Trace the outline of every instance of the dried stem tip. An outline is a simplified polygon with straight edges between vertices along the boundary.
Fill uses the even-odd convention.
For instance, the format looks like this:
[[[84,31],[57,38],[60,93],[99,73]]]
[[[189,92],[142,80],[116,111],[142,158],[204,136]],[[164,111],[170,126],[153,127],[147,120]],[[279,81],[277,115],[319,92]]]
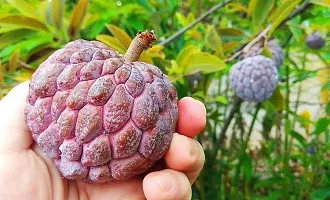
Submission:
[[[131,43],[127,51],[124,56],[125,60],[128,62],[133,62],[138,60],[140,56],[143,51],[144,50],[152,46],[152,42],[156,40],[156,38],[153,31],[149,31],[147,30],[143,32],[139,31]]]

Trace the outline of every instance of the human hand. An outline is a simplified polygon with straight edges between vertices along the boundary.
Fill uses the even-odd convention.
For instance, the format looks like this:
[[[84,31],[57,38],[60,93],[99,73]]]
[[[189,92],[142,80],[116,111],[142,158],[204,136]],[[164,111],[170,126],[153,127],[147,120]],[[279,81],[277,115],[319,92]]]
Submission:
[[[52,160],[46,157],[38,146],[34,142],[25,123],[24,116],[24,110],[28,89],[28,83],[23,83],[16,87],[5,97],[0,102],[0,199],[4,200],[25,199],[41,200],[50,199],[95,199],[99,200],[106,199],[146,199],[151,200],[155,199],[159,200],[172,199],[182,200],[191,199],[191,185],[195,180],[199,174],[203,166],[205,158],[203,150],[200,144],[192,138],[198,134],[205,126],[206,118],[205,108],[203,104],[190,98],[184,98],[179,101],[179,116],[177,130],[180,134],[175,133],[168,151],[164,157],[166,168],[161,169],[150,173],[143,177],[136,177],[132,179],[118,183],[88,184],[78,181],[69,181],[63,178],[55,166]]]

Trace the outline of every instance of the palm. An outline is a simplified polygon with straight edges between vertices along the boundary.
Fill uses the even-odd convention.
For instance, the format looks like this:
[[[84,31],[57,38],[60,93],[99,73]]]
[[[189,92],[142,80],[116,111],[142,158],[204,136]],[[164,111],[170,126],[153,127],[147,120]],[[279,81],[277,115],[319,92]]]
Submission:
[[[197,105],[192,99],[188,100],[184,103],[179,104],[179,114],[178,131],[184,135],[175,133],[169,149],[164,158],[165,162],[169,169],[162,170],[148,174],[144,179],[139,177],[118,183],[88,184],[78,181],[69,181],[63,178],[56,168],[52,160],[46,157],[38,146],[34,144],[31,136],[24,122],[24,116],[23,112],[27,93],[27,84],[23,84],[13,91],[0,102],[0,199],[91,199],[115,199],[189,199],[191,195],[191,191],[190,184],[195,180],[199,173],[204,162],[204,155],[201,146],[195,141],[190,138],[197,134],[205,126],[205,108]],[[165,174],[169,178],[173,181],[172,187],[166,188],[161,184]],[[190,117],[189,125],[181,121],[179,116]],[[191,108],[197,108],[197,112],[191,113]],[[196,120],[195,126],[191,126],[190,122]],[[182,144],[186,144],[186,149],[182,149]],[[180,156],[176,153],[180,151]]]

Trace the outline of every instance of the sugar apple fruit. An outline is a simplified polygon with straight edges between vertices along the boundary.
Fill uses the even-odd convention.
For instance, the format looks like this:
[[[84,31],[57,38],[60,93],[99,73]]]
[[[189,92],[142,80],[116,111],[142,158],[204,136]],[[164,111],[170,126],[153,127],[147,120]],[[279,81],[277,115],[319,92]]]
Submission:
[[[322,36],[320,32],[315,32],[307,36],[305,42],[308,47],[312,49],[318,49],[322,48],[325,44],[325,40]]]
[[[119,55],[116,51],[97,41],[76,40],[69,43],[63,48],[55,52],[43,62],[32,76],[29,86],[29,92],[25,114],[26,122],[35,141],[47,156],[53,159],[62,176],[68,179],[85,181],[91,183],[107,182],[124,180],[140,174],[149,169],[155,162],[161,158],[169,147],[176,125],[178,114],[176,89],[158,67],[142,62],[136,61],[143,50],[149,46],[155,39],[153,32],[147,32],[138,33],[124,56]]]
[[[230,83],[230,87],[233,88],[238,96],[243,99],[252,102],[261,102],[269,98],[272,94],[277,85],[278,73],[274,63],[272,59],[260,55],[256,55],[258,56],[249,57],[245,59],[234,64],[231,69],[229,75]]]
[[[278,44],[276,40],[269,40],[271,41],[267,41],[267,45],[270,51],[272,56],[272,59],[275,63],[275,65],[278,69],[283,63],[284,56],[282,47]],[[259,41],[250,48],[248,52],[242,53],[240,56],[240,60],[242,60],[248,57],[256,56],[261,54],[263,49],[263,42]]]

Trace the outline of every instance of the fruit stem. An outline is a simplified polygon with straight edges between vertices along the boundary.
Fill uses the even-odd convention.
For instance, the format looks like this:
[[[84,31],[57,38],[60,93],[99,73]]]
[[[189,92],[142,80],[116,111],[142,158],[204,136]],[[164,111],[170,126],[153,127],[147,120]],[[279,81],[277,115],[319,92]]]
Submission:
[[[144,50],[152,46],[152,42],[156,40],[156,38],[153,31],[149,31],[147,30],[143,32],[139,31],[131,43],[129,47],[124,56],[126,62],[133,62],[138,60],[143,51]]]

